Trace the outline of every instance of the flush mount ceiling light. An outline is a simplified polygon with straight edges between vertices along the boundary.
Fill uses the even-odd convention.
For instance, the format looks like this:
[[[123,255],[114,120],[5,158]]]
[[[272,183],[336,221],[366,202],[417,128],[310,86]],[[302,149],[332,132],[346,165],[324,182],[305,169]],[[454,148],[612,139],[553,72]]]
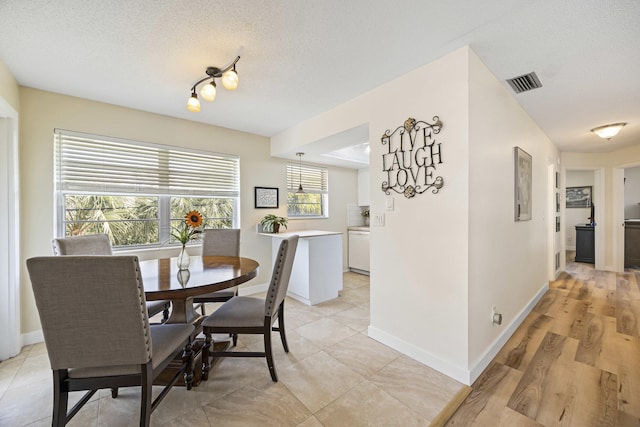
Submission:
[[[207,77],[202,78],[193,85],[191,89],[191,95],[187,103],[187,110],[194,112],[200,112],[200,104],[196,91],[198,85],[208,80],[211,80],[200,89],[200,95],[205,101],[212,102],[214,101],[216,94],[216,85],[215,78],[220,78],[223,86],[228,90],[236,90],[238,85],[238,75],[236,69],[236,64],[239,60],[241,56],[239,56],[230,64],[222,69],[215,67],[208,67],[206,70]]]
[[[617,123],[613,124],[609,124],[591,129],[591,132],[595,133],[601,138],[609,140],[613,137],[617,135],[617,133],[628,123]]]
[[[296,154],[299,158],[299,187],[297,191],[296,190],[296,194],[303,194],[305,193],[302,186],[301,177],[301,158],[304,154],[304,152],[297,152]]]

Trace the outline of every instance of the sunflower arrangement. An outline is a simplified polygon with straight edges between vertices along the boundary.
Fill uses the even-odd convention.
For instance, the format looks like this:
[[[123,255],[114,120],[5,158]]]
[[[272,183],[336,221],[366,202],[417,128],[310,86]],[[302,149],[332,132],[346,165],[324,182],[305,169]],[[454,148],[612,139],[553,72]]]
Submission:
[[[183,246],[203,232],[199,227],[203,224],[203,217],[198,211],[194,210],[189,212],[185,216],[185,220],[180,225],[180,227],[174,228],[171,234],[175,239],[182,243]]]

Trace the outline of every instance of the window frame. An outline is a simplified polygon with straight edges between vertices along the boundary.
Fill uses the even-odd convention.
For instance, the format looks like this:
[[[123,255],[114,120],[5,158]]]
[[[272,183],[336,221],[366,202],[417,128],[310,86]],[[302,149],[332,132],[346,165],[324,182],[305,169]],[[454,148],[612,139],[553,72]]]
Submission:
[[[287,184],[287,214],[288,218],[293,220],[314,219],[324,219],[329,218],[329,172],[327,167],[301,163],[287,162],[286,168]],[[289,198],[297,192],[301,175],[303,189],[306,194],[315,194],[320,195],[320,203],[321,213],[314,215],[299,215],[293,214],[290,210]]]
[[[66,237],[67,220],[66,216],[65,195],[86,195],[150,197],[156,197],[158,201],[157,209],[158,215],[157,219],[158,227],[158,243],[116,246],[113,251],[143,249],[154,249],[178,246],[179,242],[171,242],[171,221],[178,218],[171,218],[171,198],[180,198],[231,199],[233,204],[231,219],[233,228],[239,228],[240,220],[240,160],[238,155],[224,154],[175,146],[163,145],[64,130],[54,129],[54,228],[56,237]],[[119,188],[112,188],[101,191],[96,191],[97,184],[88,183],[86,189],[82,189],[82,182],[73,189],[65,189],[65,183],[62,177],[64,172],[62,146],[65,137],[76,138],[84,138],[98,143],[125,145],[134,152],[138,146],[142,150],[157,150],[160,156],[165,156],[161,153],[177,153],[179,158],[186,159],[183,169],[174,166],[180,162],[157,162],[169,164],[169,169],[158,167],[158,182],[167,181],[167,176],[177,173],[187,174],[193,165],[188,162],[188,155],[193,153],[202,168],[202,158],[209,159],[210,163],[204,164],[214,170],[216,165],[220,164],[223,171],[223,179],[217,170],[213,181],[222,181],[229,186],[209,190],[198,181],[193,191],[182,191],[169,185],[156,187],[151,191],[121,191],[123,187]],[[232,177],[227,177],[224,173],[230,173]],[[91,158],[96,164],[98,158]],[[101,184],[106,188],[110,184]]]

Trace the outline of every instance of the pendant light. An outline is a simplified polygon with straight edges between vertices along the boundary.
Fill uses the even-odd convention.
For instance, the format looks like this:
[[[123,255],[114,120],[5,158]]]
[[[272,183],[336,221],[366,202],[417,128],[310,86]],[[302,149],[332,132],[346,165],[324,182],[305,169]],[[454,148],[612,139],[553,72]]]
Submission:
[[[301,178],[301,158],[304,154],[304,152],[297,152],[296,154],[299,158],[299,187],[297,191],[296,190],[296,194],[305,194],[305,192],[303,189]]]

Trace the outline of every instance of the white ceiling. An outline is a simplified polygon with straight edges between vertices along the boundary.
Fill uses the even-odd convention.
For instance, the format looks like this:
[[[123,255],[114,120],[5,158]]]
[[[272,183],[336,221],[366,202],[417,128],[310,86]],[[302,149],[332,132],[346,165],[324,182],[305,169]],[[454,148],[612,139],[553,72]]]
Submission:
[[[609,151],[640,143],[640,0],[414,0],[333,0],[215,1],[193,0],[1,0],[0,5],[0,57],[21,85],[259,134],[269,137],[468,44],[501,81],[535,70],[544,87],[513,96],[562,151],[597,152]],[[239,89],[231,93],[219,87],[217,99],[212,105],[202,101],[201,113],[189,113],[185,107],[191,85],[202,77],[207,66],[222,67],[241,54],[237,68],[240,79]],[[606,142],[588,131],[593,127],[615,122],[629,122],[616,138]],[[329,152],[338,144],[325,141]],[[361,144],[361,139],[343,144]]]

